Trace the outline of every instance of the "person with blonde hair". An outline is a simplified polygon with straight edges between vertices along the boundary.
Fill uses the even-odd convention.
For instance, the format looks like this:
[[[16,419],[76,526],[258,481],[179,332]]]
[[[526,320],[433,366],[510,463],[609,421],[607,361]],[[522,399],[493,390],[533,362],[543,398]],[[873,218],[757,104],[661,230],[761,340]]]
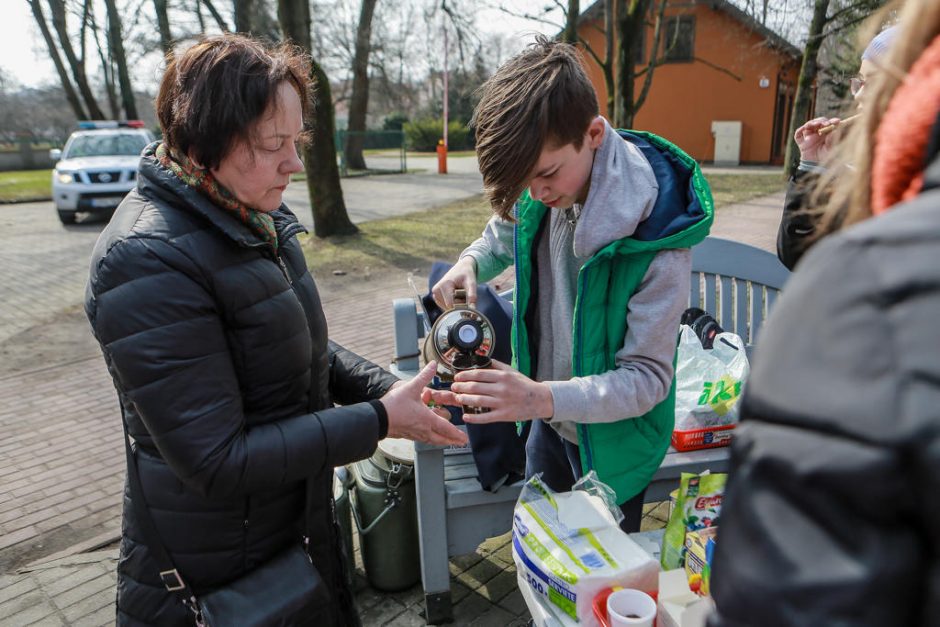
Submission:
[[[742,421],[732,448],[732,461],[711,579],[717,611],[709,620],[709,627],[778,626],[913,626],[937,624],[939,554],[934,528],[940,509],[935,496],[940,485],[940,249],[940,4],[934,0],[910,0],[901,8],[896,40],[876,77],[868,84],[865,108],[830,157],[819,188],[826,199],[820,227],[828,235],[811,249],[789,282],[765,328],[742,403]]]
[[[809,120],[795,131],[794,139],[800,152],[800,163],[789,180],[783,213],[777,235],[777,256],[785,266],[792,270],[818,236],[816,228],[820,213],[806,206],[819,175],[826,171],[824,164],[847,124],[858,119],[858,111],[846,118],[821,116]],[[854,107],[861,110],[867,85],[880,70],[881,62],[895,38],[897,30],[896,26],[889,26],[874,36],[862,53],[859,71],[849,82]]]

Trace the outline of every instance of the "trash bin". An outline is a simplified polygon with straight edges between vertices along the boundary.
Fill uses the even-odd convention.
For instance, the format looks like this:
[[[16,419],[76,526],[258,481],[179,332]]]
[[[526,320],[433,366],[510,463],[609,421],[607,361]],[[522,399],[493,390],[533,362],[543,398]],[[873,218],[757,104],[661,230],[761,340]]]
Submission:
[[[333,492],[336,516],[339,523],[344,552],[345,574],[346,582],[350,589],[354,589],[355,571],[355,563],[352,538],[352,527],[349,494],[349,489],[352,479],[350,472],[345,467],[335,468],[333,484]]]
[[[355,488],[352,501],[352,510],[359,534],[360,548],[366,575],[371,586],[378,590],[389,592],[404,590],[420,581],[420,561],[414,473],[414,445],[410,440],[388,438],[380,442],[374,456],[351,465]]]

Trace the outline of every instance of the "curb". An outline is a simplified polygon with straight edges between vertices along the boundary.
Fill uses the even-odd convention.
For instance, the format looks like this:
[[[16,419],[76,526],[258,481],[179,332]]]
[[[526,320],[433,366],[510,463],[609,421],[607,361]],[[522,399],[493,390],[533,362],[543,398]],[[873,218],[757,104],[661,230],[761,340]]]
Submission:
[[[11,199],[0,199],[0,205],[22,204],[24,203],[53,201],[51,195],[49,196],[42,196],[21,198]]]

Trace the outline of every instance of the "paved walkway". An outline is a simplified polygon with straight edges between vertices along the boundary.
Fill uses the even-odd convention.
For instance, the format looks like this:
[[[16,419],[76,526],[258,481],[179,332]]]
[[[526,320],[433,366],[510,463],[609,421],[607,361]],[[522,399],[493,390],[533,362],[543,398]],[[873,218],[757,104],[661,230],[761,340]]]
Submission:
[[[111,381],[98,354],[66,363],[55,362],[53,350],[46,367],[0,376],[0,431],[4,434],[0,449],[0,574],[0,625],[104,625],[113,622],[115,540],[120,530],[120,496],[123,483],[124,459],[116,401]],[[43,243],[41,237],[28,241],[31,233],[57,228],[30,217],[17,255],[10,254],[5,241],[0,249],[0,317],[1,328],[21,324],[24,313],[38,323],[49,318],[49,312],[81,302],[86,267],[55,269],[54,278],[32,277],[49,263],[40,253],[45,248],[53,256],[65,246]],[[528,616],[516,586],[507,535],[487,542],[473,554],[450,561],[457,624],[502,625],[523,623]],[[324,304],[332,338],[378,363],[387,364],[392,354],[390,330],[391,299],[409,294],[404,275],[395,279],[325,289]],[[720,209],[713,233],[771,249],[782,204],[782,194]],[[420,625],[421,587],[417,586],[403,593],[381,595],[363,585],[358,596],[366,625]],[[78,247],[86,260],[98,228],[77,226],[67,247]],[[20,229],[16,219],[32,205],[0,209],[0,225],[7,229]],[[6,291],[17,292],[11,281],[37,296],[6,303]],[[662,509],[650,511],[644,523],[647,529],[662,525]],[[27,258],[16,272],[7,267],[21,255]],[[411,186],[411,197],[419,197],[426,188]],[[45,298],[49,301],[33,309],[32,302]]]
[[[348,212],[352,221],[358,223],[383,217],[404,215],[411,212],[433,208],[482,193],[482,177],[478,171],[476,157],[452,157],[448,159],[448,175],[437,175],[437,158],[425,157],[409,157],[407,161],[408,174],[380,175],[343,178],[341,183]],[[289,187],[285,195],[285,200],[309,229],[313,227],[306,185],[295,183]],[[367,165],[374,167],[398,167],[398,159],[381,158],[369,158]]]

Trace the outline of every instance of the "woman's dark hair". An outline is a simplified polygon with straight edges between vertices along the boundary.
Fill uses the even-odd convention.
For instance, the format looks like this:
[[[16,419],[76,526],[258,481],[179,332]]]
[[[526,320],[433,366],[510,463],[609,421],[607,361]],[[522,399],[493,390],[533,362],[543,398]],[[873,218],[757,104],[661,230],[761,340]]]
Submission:
[[[156,110],[166,144],[192,158],[203,168],[216,168],[238,141],[250,141],[255,124],[271,104],[275,106],[279,85],[287,80],[298,92],[305,120],[310,106],[309,58],[298,48],[290,43],[272,48],[243,35],[225,34],[203,39],[171,60],[162,79],[156,102]]]

